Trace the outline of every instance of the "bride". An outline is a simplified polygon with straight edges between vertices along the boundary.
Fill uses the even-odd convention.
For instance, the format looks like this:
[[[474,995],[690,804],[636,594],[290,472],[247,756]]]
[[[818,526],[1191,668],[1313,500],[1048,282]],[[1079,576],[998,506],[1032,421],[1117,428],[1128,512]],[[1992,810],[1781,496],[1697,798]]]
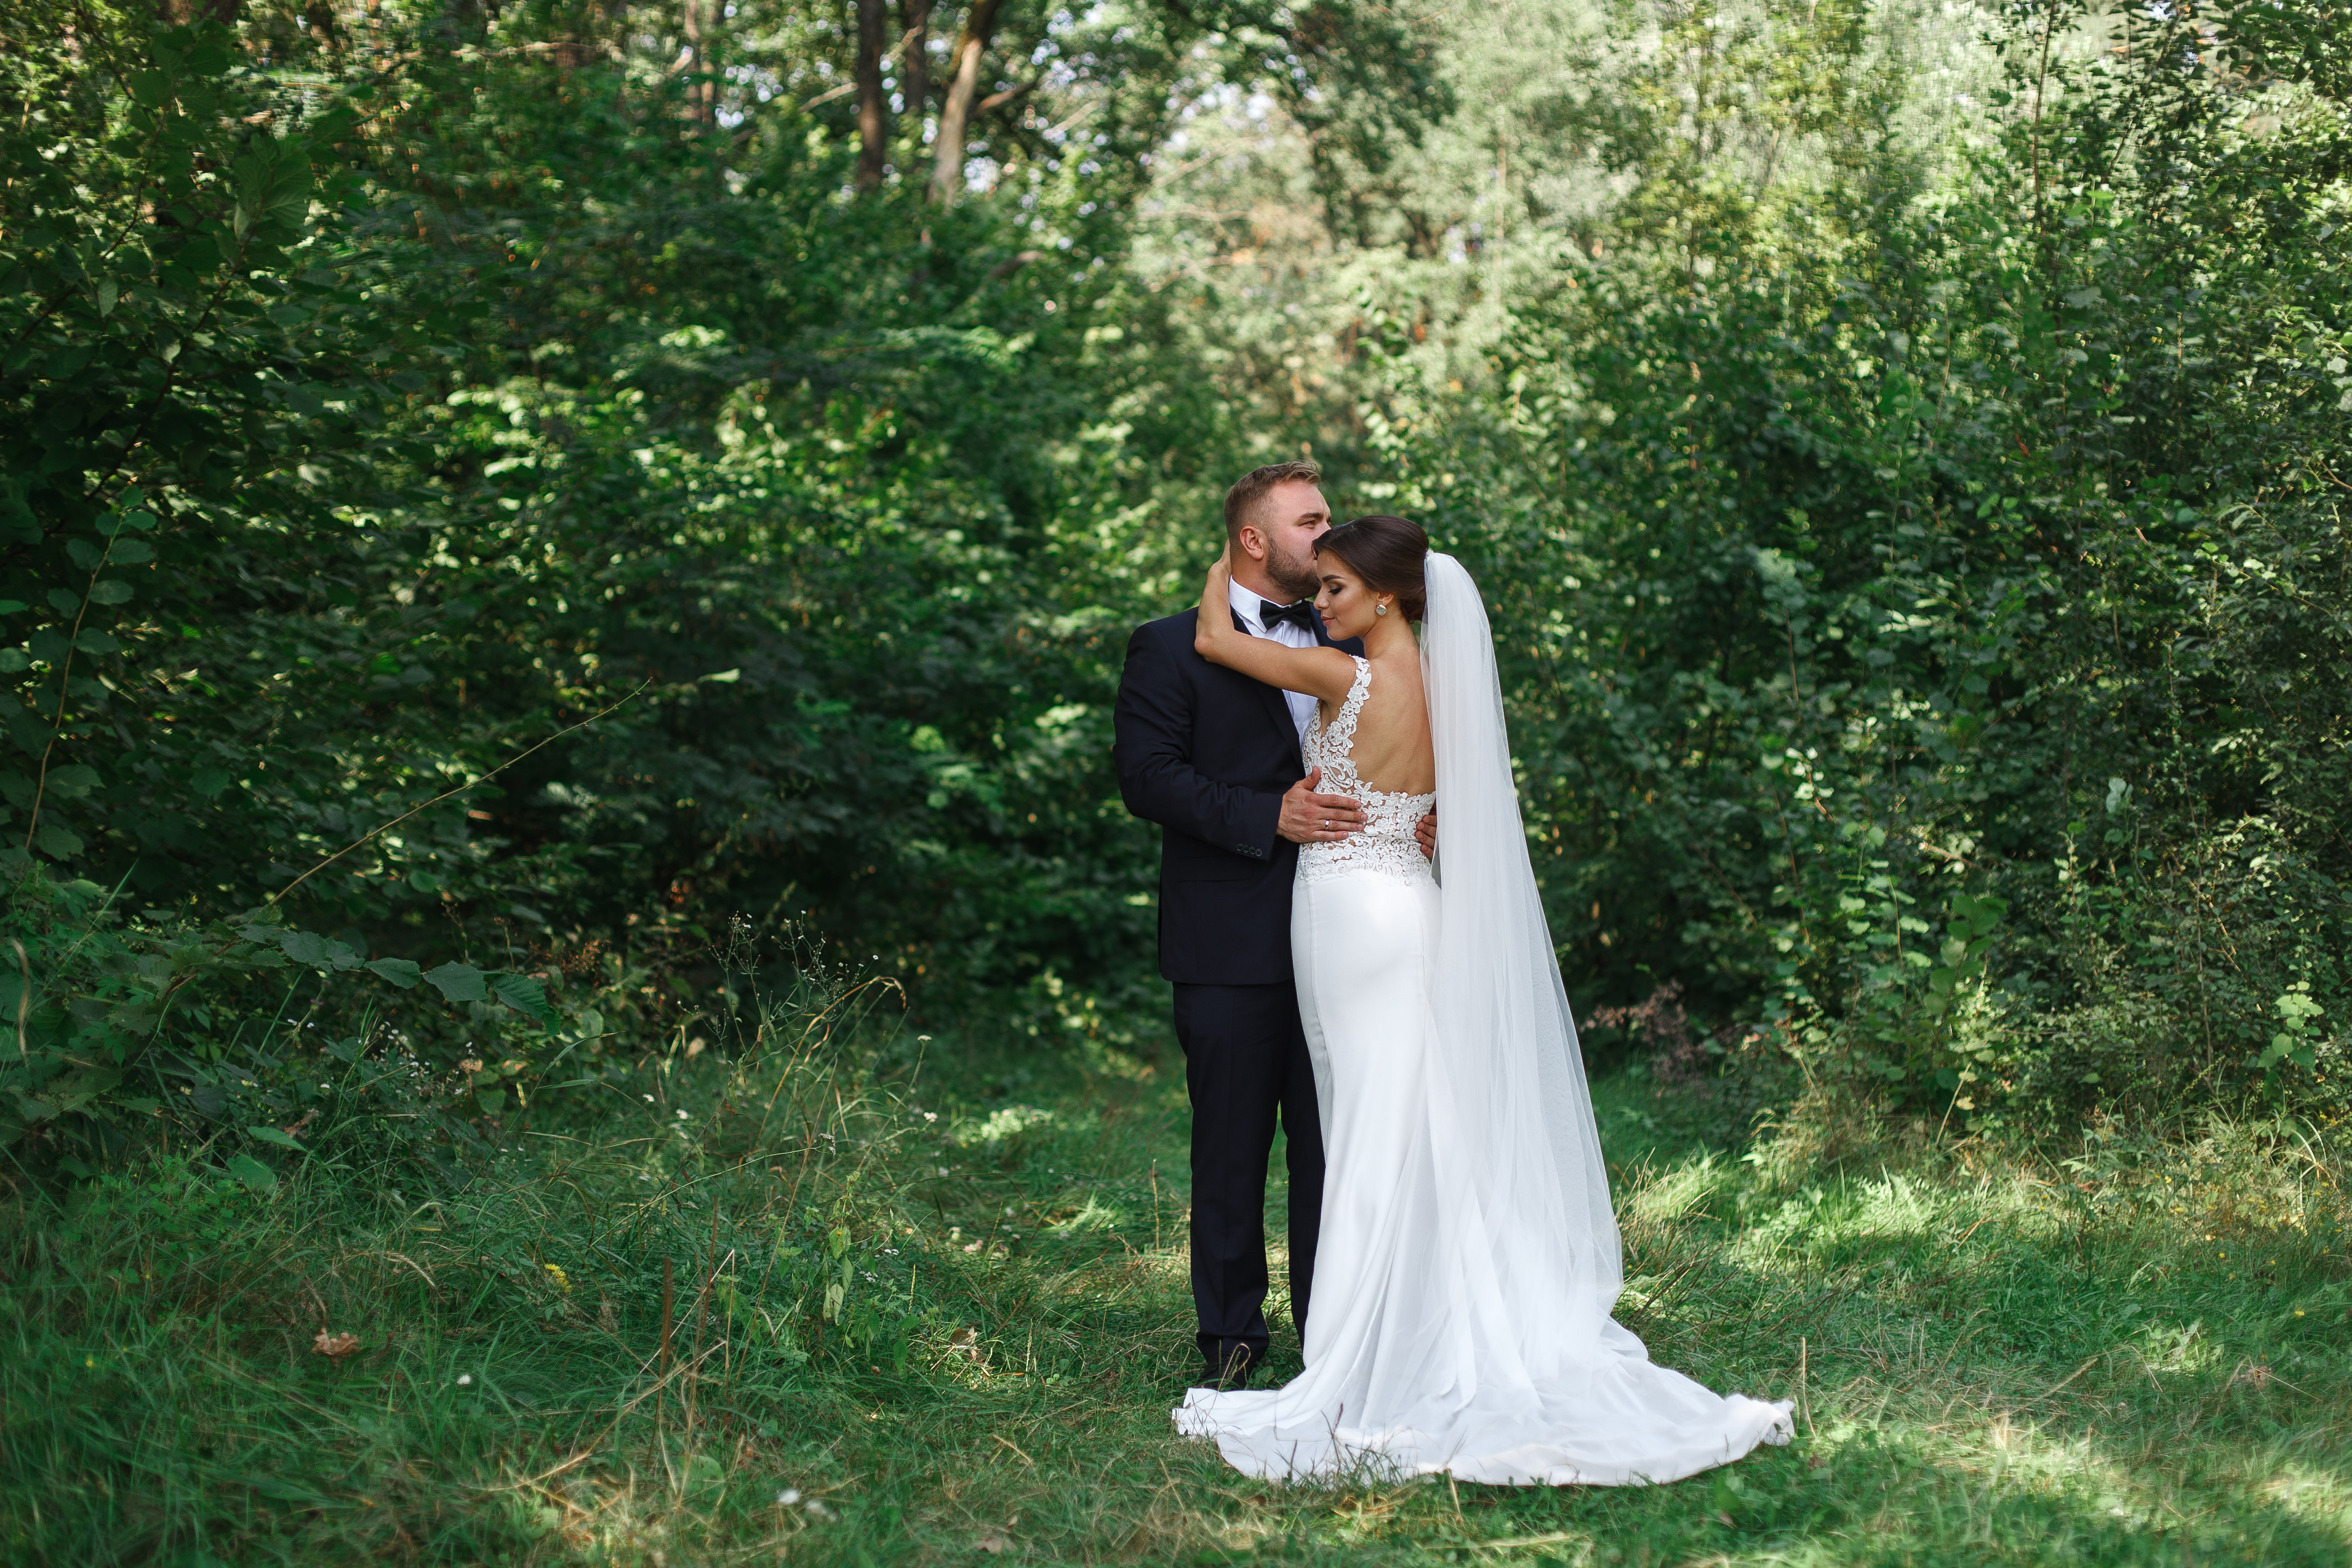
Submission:
[[[1234,1468],[1267,1479],[1447,1472],[1462,1480],[1506,1484],[1620,1484],[1674,1480],[1790,1437],[1789,1405],[1717,1394],[1649,1360],[1642,1342],[1609,1316],[1622,1282],[1619,1239],[1572,1022],[1537,891],[1517,806],[1488,621],[1470,575],[1405,519],[1373,515],[1331,530],[1317,539],[1318,610],[1333,639],[1362,638],[1363,657],[1253,638],[1232,622],[1223,558],[1208,574],[1195,642],[1205,658],[1319,701],[1302,744],[1325,789],[1359,799],[1370,825],[1346,840],[1301,847],[1291,942],[1322,1121],[1328,1173],[1303,1374],[1277,1391],[1192,1389],[1173,1417],[1181,1433],[1213,1438]],[[1416,847],[1412,827],[1434,800],[1444,806],[1436,875]],[[1419,647],[1407,623],[1426,618]]]

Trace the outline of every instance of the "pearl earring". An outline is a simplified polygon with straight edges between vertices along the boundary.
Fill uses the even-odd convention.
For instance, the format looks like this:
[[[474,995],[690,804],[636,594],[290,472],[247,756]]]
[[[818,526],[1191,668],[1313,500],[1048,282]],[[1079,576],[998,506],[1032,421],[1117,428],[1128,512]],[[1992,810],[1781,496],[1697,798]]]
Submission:
[[[1385,616],[1388,612],[1388,606],[1384,604],[1376,605],[1376,614]]]

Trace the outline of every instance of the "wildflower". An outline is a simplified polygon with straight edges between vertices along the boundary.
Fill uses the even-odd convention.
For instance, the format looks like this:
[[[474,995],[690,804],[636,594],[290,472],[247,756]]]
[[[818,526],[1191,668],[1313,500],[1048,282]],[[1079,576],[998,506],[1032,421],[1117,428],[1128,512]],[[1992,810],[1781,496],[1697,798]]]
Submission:
[[[469,1386],[473,1381],[470,1374],[460,1374],[457,1380],[457,1386],[462,1387]]]
[[[568,1276],[563,1268],[554,1264],[542,1265],[546,1271],[564,1293],[570,1295],[572,1289]]]
[[[775,1500],[779,1506],[790,1507],[801,1503],[802,1494],[798,1489],[787,1488],[779,1491]]]

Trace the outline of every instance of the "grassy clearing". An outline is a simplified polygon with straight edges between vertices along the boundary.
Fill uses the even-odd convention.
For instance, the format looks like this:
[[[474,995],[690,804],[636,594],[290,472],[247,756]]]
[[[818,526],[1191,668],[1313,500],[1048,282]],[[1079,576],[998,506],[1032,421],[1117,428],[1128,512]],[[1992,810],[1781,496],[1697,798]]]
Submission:
[[[0,1374],[0,1549],[10,1562],[976,1563],[980,1561],[2342,1564],[2352,1547],[2352,1310],[2342,1194],[2329,1155],[2241,1127],[2168,1145],[2096,1138],[2070,1163],[1875,1136],[1866,1159],[1786,1131],[1743,1159],[1709,1133],[1706,1106],[1622,1077],[1601,1086],[1633,1276],[1622,1312],[1661,1358],[1715,1385],[1801,1400],[1799,1441],[1706,1477],[1654,1490],[1286,1490],[1241,1479],[1166,1426],[1191,1366],[1182,1253],[1183,1104],[1173,1068],[994,1055],[939,1040],[919,1074],[903,1041],[865,1055],[738,1065],[676,1059],[554,1097],[474,1186],[436,1197],[401,1190],[396,1171],[321,1157],[267,1195],[164,1159],[79,1194],[63,1221],[21,1199],[0,1232],[13,1342]]]

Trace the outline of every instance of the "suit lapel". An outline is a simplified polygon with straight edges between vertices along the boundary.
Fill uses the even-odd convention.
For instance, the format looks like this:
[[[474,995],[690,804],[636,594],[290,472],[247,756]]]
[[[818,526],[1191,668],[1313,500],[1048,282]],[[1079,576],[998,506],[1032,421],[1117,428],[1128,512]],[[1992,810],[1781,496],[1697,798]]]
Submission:
[[[1279,689],[1245,677],[1241,678],[1256,691],[1261,700],[1261,705],[1278,728],[1283,737],[1296,752],[1299,742],[1297,727],[1291,714],[1285,693]],[[1247,634],[1250,628],[1236,609],[1232,613],[1235,628]],[[1320,638],[1319,625],[1317,632]]]

